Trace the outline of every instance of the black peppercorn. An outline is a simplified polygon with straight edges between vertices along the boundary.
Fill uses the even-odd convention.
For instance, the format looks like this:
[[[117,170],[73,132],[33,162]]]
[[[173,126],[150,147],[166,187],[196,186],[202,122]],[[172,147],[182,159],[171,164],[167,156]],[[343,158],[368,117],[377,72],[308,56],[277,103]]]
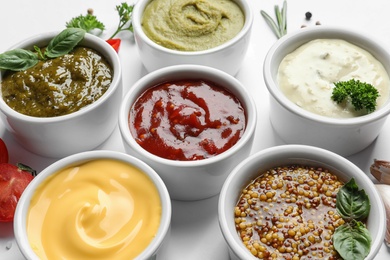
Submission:
[[[305,15],[306,20],[310,20],[312,16],[312,13],[310,12],[306,12]]]

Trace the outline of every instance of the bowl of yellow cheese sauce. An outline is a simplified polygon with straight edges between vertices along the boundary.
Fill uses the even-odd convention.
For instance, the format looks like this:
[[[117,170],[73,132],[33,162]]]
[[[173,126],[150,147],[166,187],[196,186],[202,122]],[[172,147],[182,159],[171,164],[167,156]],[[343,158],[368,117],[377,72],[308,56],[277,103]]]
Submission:
[[[28,259],[153,259],[156,255],[168,232],[171,218],[171,204],[169,195],[165,185],[156,172],[143,162],[126,154],[112,151],[92,151],[73,155],[60,160],[43,170],[26,189],[19,201],[14,221],[15,238],[24,256]]]

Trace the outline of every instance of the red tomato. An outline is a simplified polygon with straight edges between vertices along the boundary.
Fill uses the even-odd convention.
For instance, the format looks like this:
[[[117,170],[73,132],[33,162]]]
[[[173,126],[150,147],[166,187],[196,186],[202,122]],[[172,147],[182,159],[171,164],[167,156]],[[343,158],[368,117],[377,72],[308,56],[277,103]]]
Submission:
[[[112,46],[117,53],[119,52],[120,45],[121,43],[121,39],[117,38],[113,39],[109,39],[105,41]]]
[[[31,181],[34,177],[35,171],[30,172],[29,170],[25,170],[26,167],[16,166],[11,164],[5,163],[1,163],[0,166],[0,222],[9,222],[13,220],[14,215],[17,203],[21,195],[27,186]]]
[[[2,139],[0,137],[0,163],[8,163],[9,157],[8,150],[6,145]]]

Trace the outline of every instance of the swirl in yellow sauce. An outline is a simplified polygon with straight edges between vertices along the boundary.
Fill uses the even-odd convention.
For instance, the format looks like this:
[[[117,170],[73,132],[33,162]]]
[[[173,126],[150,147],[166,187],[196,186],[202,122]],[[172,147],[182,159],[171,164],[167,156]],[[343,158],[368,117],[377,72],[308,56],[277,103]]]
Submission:
[[[64,169],[50,176],[38,187],[32,198],[27,218],[27,231],[30,244],[37,255],[42,259],[132,259],[141,253],[149,244],[155,236],[160,224],[162,208],[158,190],[148,176],[137,168],[124,162],[111,159],[100,159]]]

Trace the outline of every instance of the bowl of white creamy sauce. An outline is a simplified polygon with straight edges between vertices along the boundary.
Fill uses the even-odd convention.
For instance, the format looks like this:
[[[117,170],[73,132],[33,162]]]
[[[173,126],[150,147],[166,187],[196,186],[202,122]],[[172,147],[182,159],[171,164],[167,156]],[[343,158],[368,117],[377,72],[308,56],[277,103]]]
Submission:
[[[347,29],[324,26],[308,27],[286,35],[277,41],[268,52],[264,61],[263,72],[265,83],[270,94],[270,110],[269,114],[271,123],[278,136],[287,143],[311,145],[323,148],[345,156],[351,155],[362,150],[372,143],[379,134],[390,111],[390,104],[389,100],[390,92],[390,54],[381,42],[373,36]],[[331,99],[334,82],[346,81],[353,79],[372,84],[378,91],[380,96],[377,100],[376,111],[367,114],[365,110],[356,111],[353,106],[346,102],[338,104]]]
[[[352,106],[350,102],[345,102],[338,104],[331,99],[334,82],[345,81],[353,79],[372,84],[378,90],[379,94],[377,101],[377,109],[382,107],[389,100],[390,80],[389,76],[383,65],[369,52],[347,41],[340,39],[315,39],[302,45],[292,52],[285,56],[280,64],[277,77],[278,85],[288,99],[300,107],[311,112],[324,116],[339,118],[347,118],[361,116],[366,114],[365,109],[357,110]]]

